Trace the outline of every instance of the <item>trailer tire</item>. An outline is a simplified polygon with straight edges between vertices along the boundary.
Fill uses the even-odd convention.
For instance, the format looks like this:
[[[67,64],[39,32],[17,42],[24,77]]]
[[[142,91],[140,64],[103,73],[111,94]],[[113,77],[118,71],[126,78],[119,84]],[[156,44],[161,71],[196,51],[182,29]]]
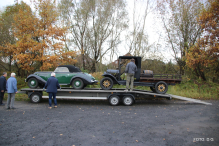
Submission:
[[[134,100],[132,96],[131,96],[125,95],[127,96],[124,96],[122,100],[124,105],[129,106],[131,106],[134,102]]]
[[[28,81],[28,86],[33,89],[33,88],[37,88],[39,84],[36,78],[30,78]]]
[[[30,95],[30,99],[32,103],[39,103],[42,99],[42,95],[39,93],[35,92]]]
[[[165,94],[168,90],[168,86],[164,81],[160,81],[156,83],[155,86],[156,93],[163,94]]]
[[[100,85],[103,90],[110,90],[113,86],[113,80],[111,78],[107,77],[103,78],[100,82]]]
[[[114,106],[117,106],[119,104],[120,100],[119,96],[113,95],[109,98],[109,103]]]

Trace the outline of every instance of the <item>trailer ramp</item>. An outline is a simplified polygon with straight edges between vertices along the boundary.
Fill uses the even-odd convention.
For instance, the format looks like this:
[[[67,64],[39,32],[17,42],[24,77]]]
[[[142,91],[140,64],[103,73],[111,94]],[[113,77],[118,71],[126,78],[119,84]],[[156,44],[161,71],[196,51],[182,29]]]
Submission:
[[[173,98],[183,100],[192,102],[197,103],[208,105],[212,105],[212,103],[205,102],[200,100],[194,99],[189,98],[176,95],[168,94]]]

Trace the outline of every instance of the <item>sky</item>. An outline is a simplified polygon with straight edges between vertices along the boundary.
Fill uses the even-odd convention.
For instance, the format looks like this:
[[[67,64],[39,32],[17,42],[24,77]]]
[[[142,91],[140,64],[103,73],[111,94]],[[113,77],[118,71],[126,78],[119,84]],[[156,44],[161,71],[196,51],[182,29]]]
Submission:
[[[147,16],[146,22],[145,29],[149,37],[149,44],[152,44],[158,41],[159,39],[159,35],[164,32],[162,32],[162,28],[161,24],[157,23],[152,13],[148,13],[150,14]],[[142,10],[144,14],[144,7],[145,7],[143,3],[145,3],[145,1],[143,0],[136,0],[136,5],[138,12],[135,12],[141,14]],[[4,8],[9,5],[13,5],[15,0],[0,0],[0,9],[2,12],[3,8]],[[173,58],[171,54],[170,50],[162,50],[163,57],[164,55],[166,59],[162,61],[168,62],[171,58],[173,61]],[[120,50],[118,54],[118,56],[122,55],[124,55],[129,51],[124,48],[128,48],[127,47],[124,42],[123,44],[120,45],[122,49],[118,49]],[[133,0],[128,0],[128,6],[127,6],[131,13],[132,9],[133,11],[133,7],[134,1]],[[18,0],[18,2],[24,1],[26,3],[30,5],[32,0]],[[116,61],[117,57],[117,56],[116,56],[114,58]],[[132,21],[132,18],[130,18],[130,21]],[[132,13],[131,16],[129,17],[132,17]],[[106,61],[108,61],[107,59]]]

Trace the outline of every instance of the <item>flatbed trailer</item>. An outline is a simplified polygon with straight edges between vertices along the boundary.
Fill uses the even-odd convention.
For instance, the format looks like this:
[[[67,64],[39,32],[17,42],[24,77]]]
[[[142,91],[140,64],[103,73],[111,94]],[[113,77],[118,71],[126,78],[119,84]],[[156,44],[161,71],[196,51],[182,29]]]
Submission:
[[[124,91],[124,89],[119,88],[108,90],[104,90],[100,88],[87,88],[80,90],[78,90],[70,88],[61,88],[63,89],[58,89],[56,96],[57,99],[88,99],[93,100],[91,99],[102,100],[108,100],[111,105],[115,106],[122,102],[124,105],[129,106],[133,104],[137,98],[165,98],[171,100],[173,96],[173,98],[177,98],[177,99],[190,101],[198,103],[206,104],[210,104],[212,103],[207,103],[202,101],[188,98],[174,95],[166,94],[160,94],[149,91],[135,89],[132,91],[127,91],[129,92]],[[43,98],[48,98],[48,96],[43,96],[43,92],[47,90],[40,88],[33,89],[29,88],[24,88],[23,90],[22,88],[20,93],[26,93],[30,99],[32,103],[39,103],[42,99]]]

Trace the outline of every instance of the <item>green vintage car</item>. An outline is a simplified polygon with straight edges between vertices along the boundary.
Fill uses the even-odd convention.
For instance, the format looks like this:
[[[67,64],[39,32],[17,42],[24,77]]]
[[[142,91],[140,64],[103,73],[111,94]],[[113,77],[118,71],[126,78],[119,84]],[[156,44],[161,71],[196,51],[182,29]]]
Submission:
[[[90,85],[94,84],[98,82],[93,76],[87,73],[82,72],[79,68],[72,65],[60,65],[62,66],[58,66],[54,71],[56,74],[56,78],[57,78],[60,85],[73,85],[71,86],[75,89],[82,89],[87,86],[85,85]],[[50,76],[51,78],[51,73],[53,72],[47,72],[43,71],[45,72],[36,72],[33,74],[29,75],[25,81],[26,82],[27,82],[29,87],[31,88],[35,88],[40,87],[38,88],[43,88],[47,81]]]

